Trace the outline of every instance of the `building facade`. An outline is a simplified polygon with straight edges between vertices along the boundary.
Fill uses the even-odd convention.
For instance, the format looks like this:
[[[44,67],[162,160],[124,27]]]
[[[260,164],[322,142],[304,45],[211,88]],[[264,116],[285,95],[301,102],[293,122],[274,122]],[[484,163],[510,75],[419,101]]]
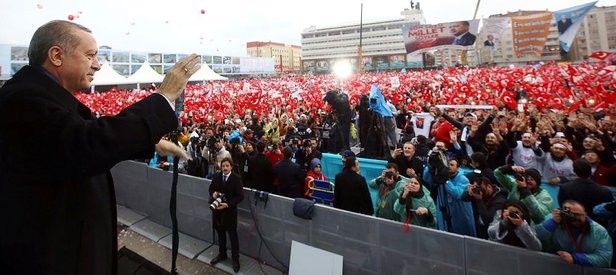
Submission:
[[[282,43],[253,41],[254,42],[247,42],[247,55],[254,57],[265,57],[272,58],[274,62],[276,72],[301,72],[302,49],[301,46],[293,45],[286,45]]]
[[[528,62],[565,61],[580,61],[586,59],[595,51],[616,52],[616,6],[610,6],[608,7],[595,7],[587,14],[577,34],[569,53],[565,56],[561,56],[558,30],[555,21],[550,27],[547,41],[541,56],[537,56],[533,54],[527,54],[520,56],[516,56],[513,49],[512,32],[511,26],[505,29],[500,39],[493,48],[488,47],[484,47],[482,43],[476,43],[477,56],[479,59],[478,63],[492,63],[523,64]],[[502,17],[521,16],[544,12],[546,11],[518,11],[505,14],[493,15],[489,17]],[[478,42],[486,40],[487,34],[480,33]]]
[[[591,53],[599,51],[612,52],[616,52],[616,6],[611,6],[607,7],[595,7],[586,16],[576,36],[576,42],[577,49],[572,49],[574,52],[574,56],[577,60],[587,58]]]
[[[362,31],[362,58],[361,63],[364,70],[393,69],[408,67],[422,67],[422,55],[407,55],[403,41],[401,28],[405,24],[425,24],[425,19],[419,6],[401,11],[401,18],[369,21],[363,22]],[[360,22],[329,26],[312,26],[304,30],[302,34],[302,45],[303,55],[302,66],[305,71],[318,72],[328,72],[338,62],[348,62],[355,71],[357,69],[358,49],[360,42]]]

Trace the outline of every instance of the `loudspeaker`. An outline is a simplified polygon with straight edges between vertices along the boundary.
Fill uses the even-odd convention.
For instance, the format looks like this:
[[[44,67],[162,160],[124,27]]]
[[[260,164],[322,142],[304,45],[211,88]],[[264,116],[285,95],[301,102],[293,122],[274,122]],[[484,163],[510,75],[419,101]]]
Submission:
[[[118,252],[118,275],[171,275],[170,272],[151,262],[146,259],[133,251],[123,246]]]

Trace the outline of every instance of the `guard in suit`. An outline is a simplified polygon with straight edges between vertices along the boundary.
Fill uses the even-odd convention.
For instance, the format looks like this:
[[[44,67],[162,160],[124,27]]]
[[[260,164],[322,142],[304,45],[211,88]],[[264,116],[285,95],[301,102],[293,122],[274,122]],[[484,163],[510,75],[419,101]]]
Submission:
[[[3,224],[0,228],[0,269],[3,274],[117,274],[117,216],[113,180],[109,169],[121,161],[139,158],[150,158],[155,151],[161,155],[188,157],[179,147],[160,138],[177,127],[177,120],[170,102],[176,99],[190,76],[199,69],[199,56],[194,54],[177,62],[168,72],[159,90],[125,109],[115,116],[94,117],[89,108],[78,101],[73,94],[79,91],[88,91],[95,74],[100,68],[97,58],[98,46],[89,28],[71,22],[56,20],[44,24],[35,31],[28,50],[29,64],[21,69],[0,90],[0,199]],[[53,161],[45,161],[45,156],[53,156]]]
[[[283,150],[284,159],[278,162],[273,168],[275,178],[279,181],[279,194],[291,198],[304,198],[304,181],[306,176],[305,173],[298,164],[294,163],[291,159],[292,155],[292,149],[286,146]]]
[[[210,199],[210,204],[220,197],[224,194],[224,198],[217,208],[213,210],[213,225],[217,233],[219,241],[219,254],[210,262],[212,266],[219,262],[227,259],[226,246],[227,241],[226,234],[230,237],[233,266],[233,271],[238,272],[240,268],[239,259],[239,241],[237,233],[237,205],[244,199],[242,180],[240,176],[236,173],[232,172],[233,164],[231,158],[226,158],[221,161],[221,167],[222,171],[214,175],[209,189]]]

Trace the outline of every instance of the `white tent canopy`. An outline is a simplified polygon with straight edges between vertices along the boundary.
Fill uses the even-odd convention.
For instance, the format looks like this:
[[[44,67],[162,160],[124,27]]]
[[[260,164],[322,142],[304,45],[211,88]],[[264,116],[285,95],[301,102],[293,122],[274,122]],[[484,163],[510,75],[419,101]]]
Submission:
[[[137,71],[127,78],[129,83],[159,83],[163,81],[164,77],[158,73],[150,66],[149,62],[146,61]]]
[[[119,74],[107,63],[103,63],[99,71],[94,74],[94,79],[91,84],[91,85],[95,86],[100,85],[111,85],[126,84],[131,82],[127,78]]]
[[[189,81],[200,81],[221,80],[228,80],[228,78],[226,77],[221,76],[213,71],[207,64],[208,63],[203,63],[200,69],[192,75],[189,79]]]

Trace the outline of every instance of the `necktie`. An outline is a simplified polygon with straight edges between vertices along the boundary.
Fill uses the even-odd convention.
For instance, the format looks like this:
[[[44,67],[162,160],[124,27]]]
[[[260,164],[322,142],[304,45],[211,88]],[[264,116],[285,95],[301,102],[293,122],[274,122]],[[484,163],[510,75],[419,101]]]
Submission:
[[[223,184],[226,185],[228,179],[228,175],[224,175],[223,178]]]

